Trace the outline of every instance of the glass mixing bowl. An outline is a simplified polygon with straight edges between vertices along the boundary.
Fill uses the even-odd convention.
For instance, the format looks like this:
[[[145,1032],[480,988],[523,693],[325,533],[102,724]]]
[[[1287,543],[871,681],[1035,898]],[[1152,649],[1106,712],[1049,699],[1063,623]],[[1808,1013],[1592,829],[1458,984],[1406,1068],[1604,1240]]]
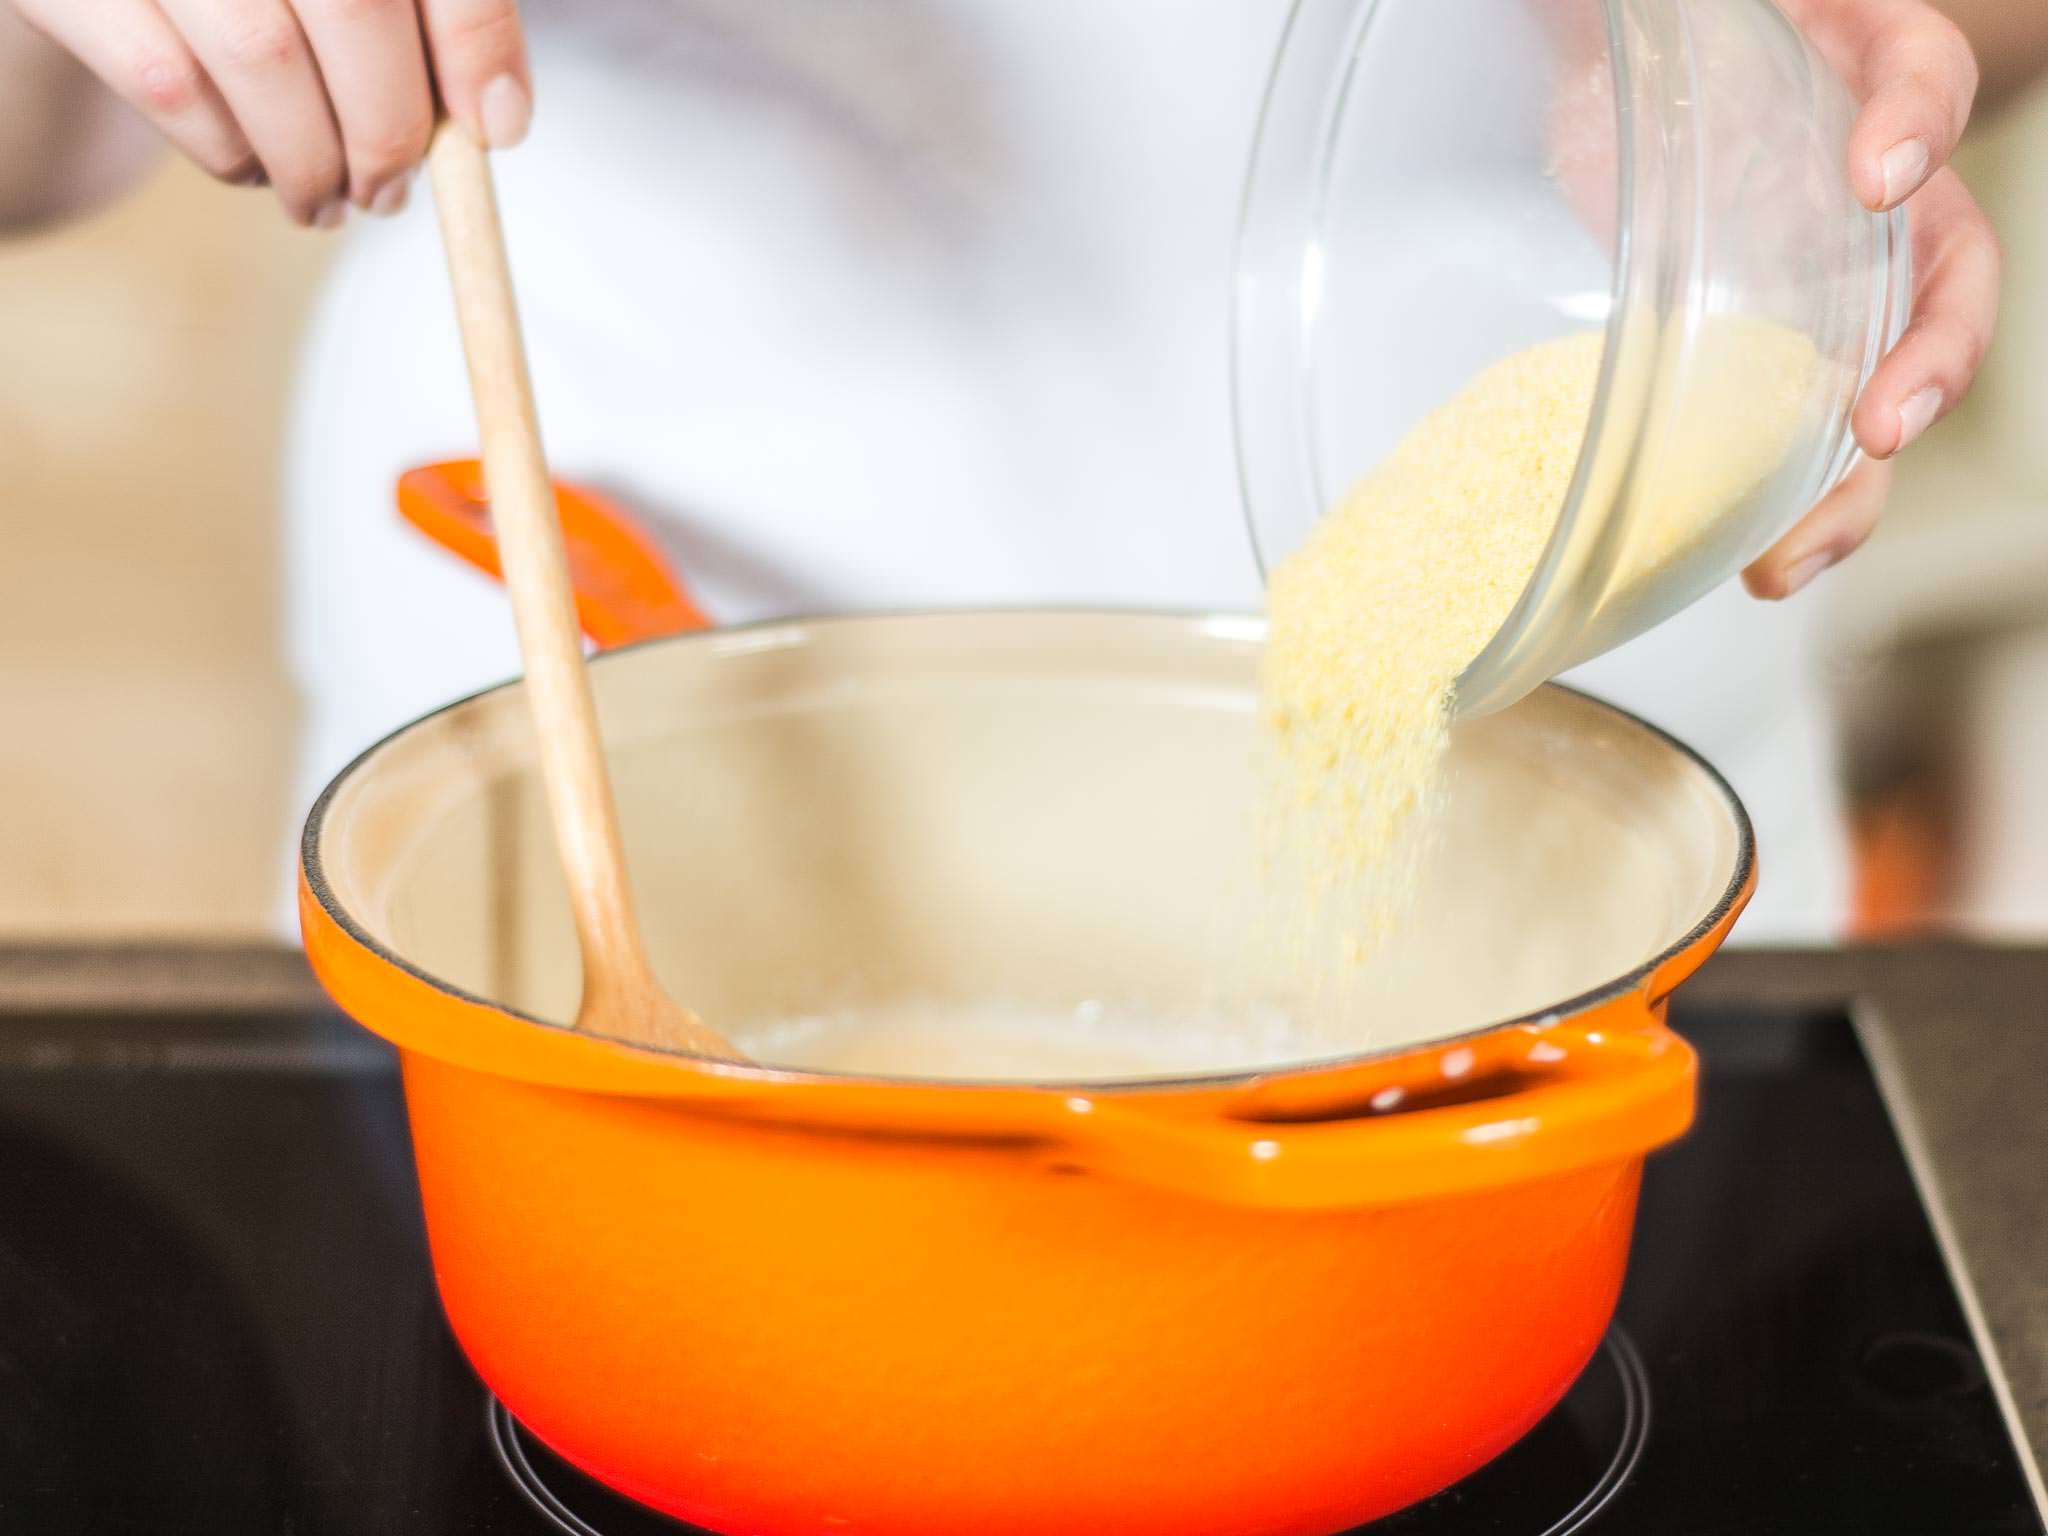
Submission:
[[[1259,559],[1268,571],[1422,417],[1507,353],[1577,330],[1605,332],[1599,376],[1571,487],[1544,554],[1506,623],[1458,681],[1459,712],[1489,712],[1671,615],[1747,564],[1849,469],[1857,454],[1847,423],[1857,392],[1904,325],[1910,282],[1905,215],[1867,212],[1848,185],[1845,145],[1855,106],[1844,86],[1769,0],[1297,0],[1272,73],[1247,180],[1239,235],[1232,385],[1241,485]],[[1743,489],[1672,531],[1703,483],[1733,475]],[[1758,370],[1749,340],[1769,338],[1773,366]]]

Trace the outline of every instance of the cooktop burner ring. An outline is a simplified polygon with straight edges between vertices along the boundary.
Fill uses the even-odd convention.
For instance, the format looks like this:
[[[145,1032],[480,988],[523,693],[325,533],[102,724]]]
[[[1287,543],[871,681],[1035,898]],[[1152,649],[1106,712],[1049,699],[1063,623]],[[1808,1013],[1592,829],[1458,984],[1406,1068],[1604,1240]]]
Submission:
[[[1600,1355],[1615,1369],[1621,1397],[1621,1426],[1613,1457],[1580,1502],[1540,1536],[1569,1536],[1584,1529],[1615,1498],[1634,1473],[1647,1444],[1651,1420],[1651,1405],[1648,1371],[1635,1344],[1626,1331],[1616,1325],[1604,1338]]]
[[[492,1450],[505,1473],[535,1510],[564,1536],[624,1536],[620,1529],[595,1523],[582,1512],[602,1501],[635,1536],[642,1531],[685,1532],[694,1529],[612,1494],[555,1458],[494,1395],[486,1392],[486,1417]],[[1577,1502],[1534,1536],[1570,1536],[1587,1528],[1628,1482],[1640,1460],[1648,1438],[1651,1416],[1648,1374],[1638,1350],[1624,1330],[1611,1328],[1594,1360],[1552,1417],[1572,1412],[1575,1397],[1613,1395],[1602,1416],[1612,1419],[1615,1441],[1610,1458]],[[1457,1497],[1457,1488],[1367,1529],[1417,1536],[1457,1523],[1437,1509],[1440,1500]],[[1515,1455],[1513,1448],[1471,1476],[1480,1479]],[[1540,1424],[1521,1444],[1535,1440],[1546,1426]]]

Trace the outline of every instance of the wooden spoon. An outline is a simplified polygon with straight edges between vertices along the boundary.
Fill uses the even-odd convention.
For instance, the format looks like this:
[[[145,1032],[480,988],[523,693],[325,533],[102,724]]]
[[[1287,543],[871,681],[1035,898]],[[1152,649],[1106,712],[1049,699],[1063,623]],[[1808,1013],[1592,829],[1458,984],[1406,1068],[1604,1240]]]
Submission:
[[[552,483],[546,467],[487,154],[458,127],[444,122],[429,153],[431,175],[468,365],[490,506],[506,587],[511,599],[552,821],[578,935],[584,979],[575,1028],[622,1041],[743,1060],[735,1047],[667,995],[651,969],[634,913],[594,703],[584,659]]]

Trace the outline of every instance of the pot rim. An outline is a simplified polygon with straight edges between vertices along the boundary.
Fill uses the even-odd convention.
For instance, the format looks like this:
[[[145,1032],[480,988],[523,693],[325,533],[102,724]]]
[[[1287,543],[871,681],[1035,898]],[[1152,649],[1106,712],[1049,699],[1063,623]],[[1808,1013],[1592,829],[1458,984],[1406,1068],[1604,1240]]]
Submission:
[[[1646,733],[1701,771],[1735,822],[1736,848],[1728,881],[1708,910],[1682,935],[1628,972],[1553,1004],[1446,1035],[1363,1051],[1199,1074],[1083,1079],[930,1078],[794,1068],[698,1056],[686,1051],[594,1036],[456,986],[420,967],[371,934],[339,900],[325,874],[320,848],[328,814],[339,791],[391,742],[479,699],[522,685],[516,676],[461,696],[398,726],[361,751],[327,783],[309,810],[299,843],[303,890],[337,928],[364,951],[444,998],[562,1035],[595,1041],[701,1070],[709,1068],[729,1080],[913,1089],[961,1089],[1133,1094],[1233,1090],[1444,1050],[1512,1029],[1545,1028],[1649,986],[1729,922],[1753,885],[1756,841],[1750,816],[1727,779],[1691,746],[1646,719],[1581,689],[1554,680],[1545,684]],[[1211,638],[1263,636],[1267,621],[1259,614],[1224,610],[1059,603],[1055,604],[885,609],[812,616],[797,615],[727,624],[711,629],[658,636],[609,648],[588,659],[591,666],[654,647],[717,643],[734,636],[889,621],[1021,617],[1160,621],[1208,633]],[[1689,968],[1670,978],[1674,987]]]

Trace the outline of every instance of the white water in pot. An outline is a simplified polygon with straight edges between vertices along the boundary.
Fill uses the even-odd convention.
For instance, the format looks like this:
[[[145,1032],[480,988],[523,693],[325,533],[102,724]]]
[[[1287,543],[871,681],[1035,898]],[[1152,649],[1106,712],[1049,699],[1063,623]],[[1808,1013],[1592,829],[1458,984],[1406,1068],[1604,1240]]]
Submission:
[[[870,1075],[1034,1081],[1076,1081],[1227,1072],[1304,1054],[1300,1031],[1288,1013],[1273,1007],[1253,1007],[1226,1014],[1193,1008],[1163,1013],[1090,998],[1070,1008],[989,1001],[953,1002],[907,999],[740,1025],[731,1032],[735,1043],[763,1064],[802,1070]]]

